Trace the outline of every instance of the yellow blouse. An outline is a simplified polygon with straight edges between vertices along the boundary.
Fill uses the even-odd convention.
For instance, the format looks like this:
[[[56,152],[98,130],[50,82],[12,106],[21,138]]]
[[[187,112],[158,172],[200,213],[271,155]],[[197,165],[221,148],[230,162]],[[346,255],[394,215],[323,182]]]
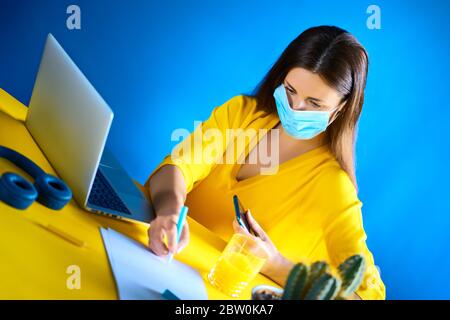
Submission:
[[[190,155],[186,152],[166,156],[147,181],[147,186],[151,176],[161,167],[168,164],[176,165],[182,171],[187,187],[188,194],[186,204],[189,208],[189,215],[227,241],[233,233],[232,222],[235,218],[232,197],[236,193],[244,206],[251,209],[252,214],[266,232],[281,253],[287,258],[295,262],[325,260],[335,267],[349,256],[357,253],[365,255],[367,267],[363,282],[357,293],[362,299],[385,299],[385,287],[375,266],[373,257],[366,244],[366,236],[363,226],[361,208],[362,204],[353,185],[346,172],[342,170],[327,146],[320,147],[280,164],[276,174],[268,175],[260,174],[241,181],[235,179],[242,162],[254,144],[246,143],[243,147],[229,139],[201,135],[211,128],[225,136],[227,129],[271,129],[279,122],[278,114],[258,110],[256,100],[246,96],[236,96],[214,110],[209,118],[196,128],[190,136],[177,145],[177,149],[190,151]],[[224,162],[226,150],[234,150],[233,161]],[[202,156],[193,161],[194,151]],[[253,141],[259,141],[262,135],[255,135]],[[200,142],[201,148],[193,145],[195,140]]]

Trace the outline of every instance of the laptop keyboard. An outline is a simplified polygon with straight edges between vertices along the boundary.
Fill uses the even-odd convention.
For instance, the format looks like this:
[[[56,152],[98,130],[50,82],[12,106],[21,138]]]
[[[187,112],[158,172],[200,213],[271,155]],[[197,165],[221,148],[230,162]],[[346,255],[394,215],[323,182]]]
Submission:
[[[114,210],[119,212],[124,213],[131,215],[131,213],[109,183],[100,170],[97,170],[96,176],[89,197],[89,203],[101,207]]]

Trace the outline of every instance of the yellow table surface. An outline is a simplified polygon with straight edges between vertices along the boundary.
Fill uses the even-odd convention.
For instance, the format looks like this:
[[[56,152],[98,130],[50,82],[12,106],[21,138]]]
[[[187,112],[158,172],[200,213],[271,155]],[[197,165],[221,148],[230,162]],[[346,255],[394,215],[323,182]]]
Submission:
[[[36,202],[25,211],[17,210],[0,201],[0,299],[114,299],[118,298],[114,279],[98,227],[110,227],[146,245],[148,240],[147,233],[148,225],[117,220],[93,214],[83,210],[72,200],[62,211],[53,211]],[[23,124],[28,108],[0,88],[0,144],[18,151],[31,159],[44,170],[51,174],[56,174]],[[175,258],[195,268],[202,276],[205,282],[209,299],[231,299],[210,285],[206,280],[206,275],[225,246],[225,242],[203,226],[188,217],[190,229],[190,244]],[[86,247],[81,248],[63,239],[40,226],[39,223],[49,223],[86,242]],[[81,289],[69,289],[66,283],[70,275],[68,268],[73,265],[79,266],[81,273]],[[260,284],[278,285],[259,274],[241,295],[241,299],[249,299],[253,287]],[[0,174],[9,171],[20,173],[27,177],[25,173],[6,160],[0,158]]]

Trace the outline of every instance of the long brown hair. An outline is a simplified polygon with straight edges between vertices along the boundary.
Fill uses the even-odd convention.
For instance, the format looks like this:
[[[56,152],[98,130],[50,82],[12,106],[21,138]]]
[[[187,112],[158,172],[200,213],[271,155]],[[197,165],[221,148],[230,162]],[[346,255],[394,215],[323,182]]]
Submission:
[[[320,26],[307,29],[291,42],[278,59],[264,78],[255,89],[252,95],[257,99],[258,107],[269,112],[276,112],[276,107],[273,95],[274,90],[282,83],[290,70],[296,67],[300,67],[317,74],[331,87],[337,91],[342,97],[341,102],[345,102],[337,116],[327,129],[327,133],[330,145],[330,149],[341,166],[347,173],[357,188],[355,169],[355,157],[354,153],[356,138],[357,123],[362,109],[368,69],[368,53],[352,34],[342,29],[334,26]]]

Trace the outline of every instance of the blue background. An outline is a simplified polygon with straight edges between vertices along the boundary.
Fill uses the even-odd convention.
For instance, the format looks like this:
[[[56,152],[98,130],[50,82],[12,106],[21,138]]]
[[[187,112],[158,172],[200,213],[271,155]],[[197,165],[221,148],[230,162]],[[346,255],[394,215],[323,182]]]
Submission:
[[[371,62],[364,109],[360,124],[357,152],[357,172],[369,246],[380,266],[390,299],[450,299],[450,259],[448,254],[450,218],[448,199],[449,115],[448,99],[450,70],[449,1],[362,1],[246,1],[238,0],[216,1],[48,1],[0,1],[0,86],[28,105],[47,33],[51,31],[114,110],[115,118],[108,144],[134,178],[143,182],[174,144],[169,139],[174,128],[193,129],[193,121],[206,119],[212,109],[235,95],[252,90],[289,42],[308,27],[324,24],[336,25],[351,31],[368,50]],[[71,31],[66,28],[66,7],[71,4],[80,5],[82,29]],[[366,26],[366,9],[372,3],[381,7],[382,30],[369,30]]]

